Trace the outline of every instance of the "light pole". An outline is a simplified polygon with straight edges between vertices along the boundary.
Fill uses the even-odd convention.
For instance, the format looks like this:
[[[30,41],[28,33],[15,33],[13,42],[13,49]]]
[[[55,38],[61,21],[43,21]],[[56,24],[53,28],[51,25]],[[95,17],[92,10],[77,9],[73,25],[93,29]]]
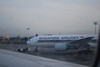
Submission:
[[[28,32],[30,29],[31,28],[27,28]],[[28,39],[29,41],[29,37],[27,37]]]
[[[94,22],[95,28],[95,35],[96,33],[96,28],[97,22],[96,21]]]

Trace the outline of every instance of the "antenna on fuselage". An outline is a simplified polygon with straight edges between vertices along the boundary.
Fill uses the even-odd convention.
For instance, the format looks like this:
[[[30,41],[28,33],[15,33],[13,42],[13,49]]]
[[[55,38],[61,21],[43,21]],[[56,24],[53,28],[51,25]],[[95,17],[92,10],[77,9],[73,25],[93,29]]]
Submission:
[[[34,36],[37,37],[39,35],[37,34]]]

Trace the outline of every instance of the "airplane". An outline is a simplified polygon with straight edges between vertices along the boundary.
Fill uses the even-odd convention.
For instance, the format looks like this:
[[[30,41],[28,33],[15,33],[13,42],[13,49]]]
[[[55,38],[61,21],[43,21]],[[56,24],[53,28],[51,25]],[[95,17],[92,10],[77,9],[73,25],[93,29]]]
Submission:
[[[66,51],[70,49],[77,49],[82,48],[83,49],[84,47],[84,50],[89,49],[90,45],[89,42],[92,40],[96,40],[96,35],[91,34],[89,35],[57,35],[43,36],[38,36],[31,38],[27,41],[27,45],[33,45],[31,46],[36,47],[35,50],[37,53],[38,51],[38,47],[50,47],[55,48],[56,51]]]

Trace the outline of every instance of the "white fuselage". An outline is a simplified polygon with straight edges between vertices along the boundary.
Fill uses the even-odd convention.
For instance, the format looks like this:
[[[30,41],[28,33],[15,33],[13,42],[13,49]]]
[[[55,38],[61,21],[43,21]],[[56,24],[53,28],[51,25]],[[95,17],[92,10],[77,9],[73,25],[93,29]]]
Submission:
[[[96,35],[53,35],[49,36],[40,36],[34,37],[27,41],[27,44],[30,45],[41,47],[54,47],[56,43],[70,43],[68,42],[78,40],[88,37],[95,37],[93,39],[97,38],[96,37]]]

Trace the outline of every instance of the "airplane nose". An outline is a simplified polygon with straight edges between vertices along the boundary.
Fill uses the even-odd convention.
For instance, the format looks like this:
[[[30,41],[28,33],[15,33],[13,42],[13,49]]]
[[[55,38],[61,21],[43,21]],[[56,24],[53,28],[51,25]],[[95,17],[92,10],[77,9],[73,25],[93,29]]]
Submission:
[[[26,44],[29,45],[29,41],[27,41]]]
[[[36,46],[36,44],[38,40],[38,38],[32,38],[25,43],[28,45],[32,45]]]

